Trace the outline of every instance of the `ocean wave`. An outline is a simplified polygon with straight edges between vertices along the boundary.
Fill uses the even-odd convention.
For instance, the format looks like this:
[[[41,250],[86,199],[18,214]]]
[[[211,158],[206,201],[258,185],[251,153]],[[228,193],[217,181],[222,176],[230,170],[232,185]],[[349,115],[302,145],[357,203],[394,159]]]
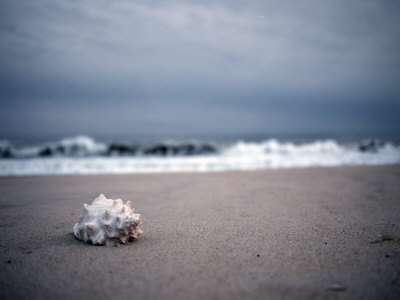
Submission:
[[[375,139],[370,139],[347,145],[342,145],[333,140],[325,140],[299,144],[287,142],[285,143],[272,139],[260,142],[251,142],[239,141],[231,143],[220,143],[202,142],[194,140],[188,141],[165,141],[154,143],[146,143],[142,144],[134,143],[110,142],[109,143],[96,141],[88,136],[75,136],[77,137],[65,138],[55,142],[47,142],[37,145],[16,145],[6,140],[0,140],[0,158],[24,158],[47,157],[99,157],[110,156],[115,157],[124,156],[168,156],[191,156],[215,154],[246,155],[262,155],[266,153],[292,154],[297,153],[309,154],[328,153],[338,153],[344,150],[356,150],[360,152],[371,152],[375,153],[386,147],[395,147],[391,142],[385,142]]]
[[[15,145],[7,141],[0,141],[0,175],[39,175],[62,174],[110,174],[172,172],[186,172],[240,170],[255,170],[273,168],[357,165],[375,165],[396,164],[400,163],[400,147],[392,143],[371,139],[353,143],[341,144],[334,140],[323,140],[304,143],[283,142],[273,139],[260,142],[253,142],[239,141],[231,143],[207,143],[196,141],[167,141],[149,144],[111,143],[99,142],[89,137],[82,136],[67,138],[55,142],[27,146]]]
[[[155,143],[142,144],[114,142],[107,143],[103,142],[99,142],[87,136],[76,136],[78,137],[66,138],[56,142],[47,142],[40,145],[26,145],[28,146],[14,145],[7,140],[0,141],[0,158],[23,158],[46,157],[81,157],[114,156],[184,156],[208,154],[217,152],[217,147],[211,143],[204,143],[197,141],[178,142],[176,141],[166,141]]]

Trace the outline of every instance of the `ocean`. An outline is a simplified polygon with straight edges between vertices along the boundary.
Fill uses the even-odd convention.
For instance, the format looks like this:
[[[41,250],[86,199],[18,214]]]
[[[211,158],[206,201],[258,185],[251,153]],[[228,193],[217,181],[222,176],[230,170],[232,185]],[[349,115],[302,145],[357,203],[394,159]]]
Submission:
[[[225,140],[211,141],[189,140],[164,140],[156,142],[109,142],[99,141],[87,136],[77,136],[53,142],[29,143],[17,143],[4,140],[0,140],[0,176],[54,175],[75,174],[119,174],[142,173],[179,172],[201,172],[235,170],[254,170],[288,168],[345,166],[360,165],[383,165],[400,163],[400,147],[399,143],[374,139],[368,139],[349,141],[339,141],[331,139],[320,139],[304,141],[284,141],[276,139],[253,140]]]

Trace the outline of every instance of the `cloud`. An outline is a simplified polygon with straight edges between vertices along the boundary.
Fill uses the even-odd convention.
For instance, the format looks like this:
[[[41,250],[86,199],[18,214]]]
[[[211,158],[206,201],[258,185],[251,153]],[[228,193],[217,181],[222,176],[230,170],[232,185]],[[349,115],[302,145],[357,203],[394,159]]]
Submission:
[[[283,3],[279,1],[150,1],[62,1],[39,0],[35,1],[4,1],[0,20],[0,100],[6,107],[12,101],[27,102],[34,101],[41,107],[51,100],[66,106],[85,101],[87,109],[100,112],[102,107],[136,107],[139,112],[147,106],[156,111],[160,107],[196,107],[203,112],[219,111],[211,120],[233,119],[232,114],[248,124],[248,130],[265,130],[267,122],[258,114],[271,116],[270,111],[279,111],[279,106],[286,106],[284,114],[293,116],[297,113],[290,104],[299,101],[306,106],[315,102],[334,102],[341,106],[347,101],[361,103],[400,102],[400,89],[396,80],[400,75],[400,37],[398,33],[400,25],[399,4],[394,1],[295,1]],[[168,123],[171,128],[177,120],[162,121],[163,116],[158,116],[160,124]],[[250,122],[248,115],[259,121]],[[240,130],[232,125],[231,131]]]

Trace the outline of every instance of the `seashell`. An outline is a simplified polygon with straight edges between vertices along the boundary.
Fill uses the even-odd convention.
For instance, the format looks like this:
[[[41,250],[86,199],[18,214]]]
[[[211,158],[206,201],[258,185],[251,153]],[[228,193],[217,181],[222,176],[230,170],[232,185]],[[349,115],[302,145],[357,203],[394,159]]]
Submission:
[[[108,199],[102,194],[96,198],[91,205],[85,204],[83,206],[83,211],[79,218],[79,221],[73,227],[73,231],[75,238],[96,245],[101,245],[110,244],[117,242],[125,244],[128,240],[137,238],[144,232],[137,227],[141,224],[140,218],[140,214],[135,214],[130,201],[128,201],[125,205],[121,199]]]

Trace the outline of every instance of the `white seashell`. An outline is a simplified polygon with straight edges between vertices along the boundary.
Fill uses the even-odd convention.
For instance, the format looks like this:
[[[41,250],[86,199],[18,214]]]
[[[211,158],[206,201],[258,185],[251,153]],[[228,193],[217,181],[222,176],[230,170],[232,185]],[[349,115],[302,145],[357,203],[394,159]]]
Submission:
[[[91,205],[84,204],[82,213],[78,222],[74,225],[73,230],[74,236],[79,240],[96,245],[100,245],[111,244],[115,242],[125,243],[132,238],[137,238],[144,232],[137,227],[141,224],[140,218],[140,214],[135,214],[130,201],[128,201],[125,205],[121,199],[108,199],[102,194],[95,199]]]

